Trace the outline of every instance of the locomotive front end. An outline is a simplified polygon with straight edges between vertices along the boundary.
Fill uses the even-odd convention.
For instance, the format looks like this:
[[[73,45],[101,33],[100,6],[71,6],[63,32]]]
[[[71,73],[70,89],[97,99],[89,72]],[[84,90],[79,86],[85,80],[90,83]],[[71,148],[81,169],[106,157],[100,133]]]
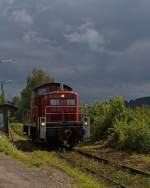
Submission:
[[[51,93],[47,96],[47,105],[45,109],[46,122],[47,126],[47,137],[48,141],[55,140],[55,142],[59,142],[61,144],[67,144],[70,146],[72,146],[82,140],[84,134],[84,130],[82,124],[82,120],[81,113],[79,113],[78,108],[78,95],[76,92],[70,91],[63,91],[59,92],[55,92]]]

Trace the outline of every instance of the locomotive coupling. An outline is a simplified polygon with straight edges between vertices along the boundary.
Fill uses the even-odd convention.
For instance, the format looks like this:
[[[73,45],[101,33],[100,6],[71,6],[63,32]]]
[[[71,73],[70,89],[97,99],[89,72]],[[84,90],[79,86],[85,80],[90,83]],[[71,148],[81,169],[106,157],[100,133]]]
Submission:
[[[66,139],[69,139],[72,134],[72,130],[68,129],[64,130],[64,135]]]

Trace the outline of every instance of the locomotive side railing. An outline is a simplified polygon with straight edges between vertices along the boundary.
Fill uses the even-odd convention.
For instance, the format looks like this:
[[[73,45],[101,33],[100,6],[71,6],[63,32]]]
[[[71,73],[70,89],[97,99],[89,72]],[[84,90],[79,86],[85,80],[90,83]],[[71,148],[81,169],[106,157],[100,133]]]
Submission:
[[[47,121],[47,123],[58,122],[65,122],[63,121],[72,122],[82,122],[84,118],[86,115],[85,107],[83,107],[79,106],[78,108],[79,112],[65,112],[65,111],[67,107],[68,111],[75,111],[75,108],[76,110],[77,106],[62,106],[58,105],[56,106],[46,106],[42,116],[45,116]],[[30,124],[32,121],[32,119],[37,119],[38,115],[37,106],[35,106],[32,108],[32,112],[29,110],[24,110],[23,117],[23,122],[28,123]],[[60,111],[63,109],[64,107],[64,111]],[[57,110],[59,112],[56,112]],[[55,110],[56,108],[56,111]],[[33,112],[34,110],[34,113]],[[33,116],[34,115],[34,118]]]
[[[69,109],[73,109],[73,110],[77,108],[76,106],[46,106],[45,111],[45,115],[47,118],[47,123],[51,123],[56,121],[57,122],[62,122],[66,121],[69,122],[81,122],[82,120],[84,115],[82,114],[84,113],[78,112],[68,112],[62,111],[59,109],[69,107]],[[51,110],[55,109],[55,107],[58,111],[58,109],[62,112],[51,112]],[[50,112],[48,112],[48,108],[49,110]]]

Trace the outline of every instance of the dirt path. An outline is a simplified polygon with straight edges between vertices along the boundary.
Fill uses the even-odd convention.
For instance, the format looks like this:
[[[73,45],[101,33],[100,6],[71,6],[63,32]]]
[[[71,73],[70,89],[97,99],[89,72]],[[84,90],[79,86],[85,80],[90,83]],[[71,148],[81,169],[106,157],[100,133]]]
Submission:
[[[1,153],[0,154],[0,188],[70,188],[75,187],[77,188],[78,187],[73,184],[73,180],[66,174],[52,167],[49,167],[49,176],[45,173],[40,171],[39,169],[35,169],[27,167],[27,166],[20,162],[12,159],[9,157]]]

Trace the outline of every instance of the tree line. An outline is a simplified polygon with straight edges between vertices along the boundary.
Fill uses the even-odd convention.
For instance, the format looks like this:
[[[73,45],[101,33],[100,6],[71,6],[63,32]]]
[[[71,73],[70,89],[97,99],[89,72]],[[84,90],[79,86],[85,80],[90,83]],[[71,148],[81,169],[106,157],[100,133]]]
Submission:
[[[30,109],[31,98],[32,92],[34,88],[39,86],[40,85],[48,83],[54,82],[54,78],[50,75],[45,72],[41,69],[34,69],[31,74],[27,76],[26,81],[25,87],[21,92],[20,96],[15,96],[12,101],[13,105],[17,106],[19,109],[14,115],[15,120],[19,120],[18,121],[22,119],[22,115],[24,110],[26,109]],[[0,99],[1,101],[1,97]]]

